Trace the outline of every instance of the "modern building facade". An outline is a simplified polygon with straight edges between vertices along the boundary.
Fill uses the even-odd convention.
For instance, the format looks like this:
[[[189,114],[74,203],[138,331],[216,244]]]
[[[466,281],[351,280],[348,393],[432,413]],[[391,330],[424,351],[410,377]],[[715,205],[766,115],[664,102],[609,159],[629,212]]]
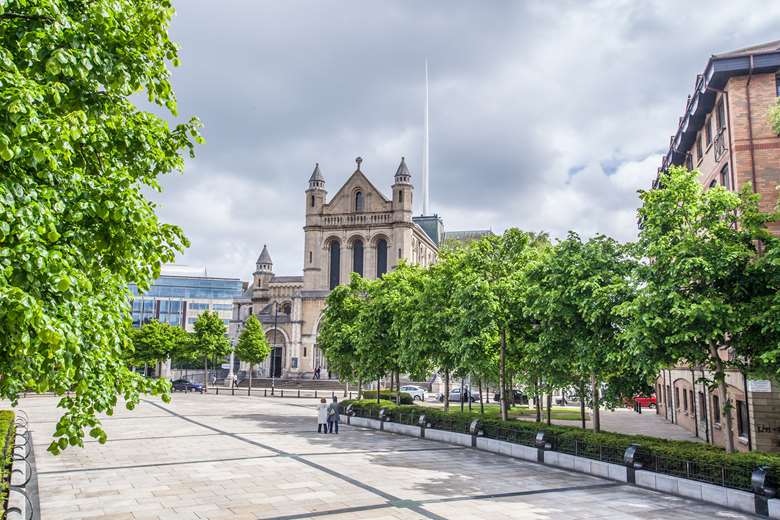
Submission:
[[[772,129],[768,116],[769,109],[777,104],[780,93],[780,40],[739,50],[713,55],[709,60],[703,74],[697,77],[694,92],[688,98],[685,111],[661,165],[662,171],[673,165],[683,165],[699,171],[701,183],[708,188],[720,185],[730,190],[738,190],[748,183],[761,197],[761,207],[768,212],[774,210],[778,201],[777,187],[780,183],[780,138]],[[720,446],[725,446],[727,434],[732,436],[739,450],[780,451],[780,384],[774,381],[750,381],[740,372],[732,371],[727,374],[727,396],[708,389],[697,381],[709,375],[696,367],[681,366],[662,371],[656,381],[658,412],[701,438]],[[722,416],[722,406],[727,400],[731,403],[733,431],[727,433]],[[774,233],[780,233],[780,222],[769,226]],[[726,360],[730,353],[723,348],[720,355]]]
[[[337,285],[349,283],[351,273],[355,272],[369,279],[375,279],[395,268],[400,261],[426,266],[436,262],[440,240],[445,238],[442,219],[436,215],[412,217],[414,192],[410,172],[403,157],[395,173],[390,196],[385,196],[369,179],[361,169],[362,160],[357,158],[357,168],[333,197],[328,198],[323,176],[318,163],[310,177],[303,201],[305,209],[303,276],[275,276],[269,249],[265,245],[256,263],[252,282],[240,297],[235,298],[231,334],[236,338],[248,316],[255,315],[262,323],[273,349],[273,355],[257,369],[257,375],[294,378],[311,377],[315,369],[320,368],[323,379],[329,376],[327,363],[317,345],[318,328],[326,297]]]
[[[194,322],[201,313],[207,310],[217,312],[227,327],[232,317],[233,299],[242,294],[245,286],[239,278],[230,278],[208,277],[205,270],[172,265],[163,267],[162,273],[146,293],[140,295],[137,286],[131,283],[130,288],[133,295],[132,308],[133,325],[137,327],[152,320],[160,321],[181,327],[190,332],[194,332]]]

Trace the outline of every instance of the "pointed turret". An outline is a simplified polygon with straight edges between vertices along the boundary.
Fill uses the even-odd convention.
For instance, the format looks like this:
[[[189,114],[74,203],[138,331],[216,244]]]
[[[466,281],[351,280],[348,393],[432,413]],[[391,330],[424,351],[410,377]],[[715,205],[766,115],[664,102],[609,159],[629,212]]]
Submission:
[[[273,273],[273,264],[272,260],[268,251],[267,245],[264,245],[261,253],[257,260],[256,265],[256,273]]]
[[[309,189],[323,189],[325,184],[325,180],[321,173],[319,166],[319,163],[315,163],[315,168],[309,180]]]
[[[395,174],[395,184],[410,184],[411,180],[411,175],[407,166],[405,162],[405,158],[403,156]]]

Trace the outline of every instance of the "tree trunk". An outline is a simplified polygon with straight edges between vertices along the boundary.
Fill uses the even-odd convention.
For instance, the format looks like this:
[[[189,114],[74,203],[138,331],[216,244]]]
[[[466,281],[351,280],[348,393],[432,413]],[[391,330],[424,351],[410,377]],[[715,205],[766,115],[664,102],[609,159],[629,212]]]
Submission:
[[[734,453],[735,449],[732,428],[731,408],[729,402],[725,380],[725,376],[723,363],[719,355],[717,346],[711,344],[710,349],[710,354],[714,363],[716,368],[715,377],[717,381],[720,395],[721,405],[721,414],[725,422],[725,438],[726,444],[725,448],[728,453]]]
[[[484,408],[482,392],[483,388],[482,387],[482,381],[481,377],[479,378],[478,379],[478,387],[480,398],[480,415],[484,414]]]
[[[377,386],[376,399],[378,405],[380,402],[380,394],[381,382],[381,378],[378,378],[377,381]]]
[[[145,378],[148,374],[148,363],[146,362],[144,362],[144,376]]]
[[[445,370],[445,378],[444,399],[443,398],[444,405],[444,410],[446,413],[449,409],[449,401],[450,383],[449,370]]]
[[[593,398],[592,396],[593,402],[592,404],[593,414],[592,420],[593,424],[593,431],[597,433],[600,432],[600,397],[598,385],[598,381],[595,374],[592,374],[591,379],[592,390]]]
[[[464,390],[465,386],[464,385],[465,381],[464,381],[463,377],[461,377],[460,386],[460,410],[462,414],[464,410]]]
[[[358,400],[362,399],[362,376],[358,378],[358,391],[357,389],[358,395]]]
[[[507,348],[506,341],[506,333],[504,328],[502,326],[501,331],[500,364],[499,370],[500,370],[499,376],[500,382],[499,381],[500,391],[500,400],[501,420],[508,420],[506,390],[506,352]]]
[[[539,383],[538,378],[534,383],[534,398],[536,413],[536,422],[539,423],[541,422],[541,398],[539,392]]]
[[[249,365],[249,369],[248,388],[248,395],[251,395],[252,381],[253,365],[251,362]]]
[[[586,428],[585,402],[585,389],[584,384],[582,381],[579,388],[580,392],[580,405],[581,421],[582,429]]]
[[[552,397],[552,390],[548,386],[547,391],[547,408],[546,421],[548,425],[551,425],[551,419]]]
[[[470,414],[472,411],[472,389],[471,385],[472,383],[471,379],[471,375],[469,375],[469,392],[468,409]]]
[[[204,356],[204,391],[208,393],[208,377],[207,360],[207,356]]]
[[[400,404],[400,370],[396,370],[396,380],[397,400],[397,404]]]

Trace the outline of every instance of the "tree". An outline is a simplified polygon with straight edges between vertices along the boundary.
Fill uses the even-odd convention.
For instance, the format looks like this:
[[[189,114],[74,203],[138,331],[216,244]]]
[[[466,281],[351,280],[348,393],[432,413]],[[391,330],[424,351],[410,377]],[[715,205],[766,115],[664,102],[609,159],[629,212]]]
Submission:
[[[593,430],[599,432],[600,384],[629,372],[646,383],[648,367],[636,367],[636,357],[627,352],[622,335],[625,325],[624,315],[618,312],[622,305],[633,300],[635,284],[632,277],[635,271],[635,264],[630,255],[630,246],[622,245],[601,234],[583,243],[576,233],[570,232],[567,238],[556,245],[551,253],[529,273],[530,284],[527,295],[531,314],[538,324],[539,336],[535,362],[543,366],[542,374],[548,385],[560,387],[575,386],[583,399],[585,382],[589,380],[593,412]]]
[[[271,347],[264,332],[260,323],[254,315],[250,315],[245,322],[237,343],[235,348],[235,352],[240,359],[249,363],[249,387],[251,392],[253,367],[266,359],[271,351]]]
[[[157,374],[159,378],[159,364],[173,355],[181,346],[189,343],[189,334],[180,327],[161,322],[155,320],[145,324],[140,327],[132,330],[131,334],[133,349],[129,356],[131,364],[138,365],[150,363],[158,364]]]
[[[340,285],[333,289],[326,299],[326,305],[318,328],[318,345],[328,361],[328,366],[339,374],[340,378],[358,384],[358,393],[362,391],[363,374],[357,350],[357,342],[359,318],[363,299],[363,279],[353,274],[350,285]]]
[[[226,327],[219,315],[214,311],[206,311],[199,315],[194,324],[194,329],[193,346],[200,356],[202,356],[204,364],[204,388],[208,391],[208,359],[222,358],[231,352],[231,345],[226,333]]]
[[[63,409],[49,449],[54,455],[69,445],[82,445],[85,428],[100,441],[107,439],[96,416],[112,412],[120,395],[131,410],[143,391],[167,395],[166,383],[146,380],[127,368],[124,353],[129,348],[128,283],[135,282],[142,291],[187,243],[180,228],[159,222],[153,205],[144,195],[147,189],[159,190],[158,176],[183,167],[182,151],[192,152],[192,140],[198,140],[196,119],[171,127],[165,120],[136,108],[128,96],[144,90],[150,102],[177,113],[167,63],[178,64],[177,48],[167,35],[173,9],[169,0],[96,0],[88,2],[68,2],[7,0],[0,5],[0,266],[0,396],[16,404],[19,393],[28,390],[66,395],[57,405]]]
[[[760,355],[755,344],[748,350],[742,338],[755,322],[749,311],[752,297],[748,289],[752,284],[752,267],[757,261],[759,241],[768,236],[764,224],[777,217],[760,213],[757,197],[747,186],[737,194],[718,187],[705,190],[698,181],[698,173],[674,167],[661,175],[659,188],[641,193],[639,247],[647,260],[641,267],[642,286],[633,302],[625,308],[634,318],[626,332],[629,341],[639,350],[660,352],[665,362],[705,367],[713,372],[714,383],[720,390],[725,426],[726,451],[734,452],[731,410],[726,391],[725,372],[729,367],[739,367],[745,357]]]
[[[778,135],[780,135],[780,99],[775,105],[770,108],[769,115],[769,121],[772,128],[774,132]]]

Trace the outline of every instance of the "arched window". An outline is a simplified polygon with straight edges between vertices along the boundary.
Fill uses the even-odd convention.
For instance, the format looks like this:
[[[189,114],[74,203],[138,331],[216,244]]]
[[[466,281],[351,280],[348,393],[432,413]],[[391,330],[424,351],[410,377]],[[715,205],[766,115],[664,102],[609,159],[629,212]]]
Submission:
[[[398,200],[401,204],[403,201],[403,191],[401,190],[399,190],[398,195]]]
[[[358,212],[363,211],[364,207],[363,195],[361,191],[357,191],[355,194],[355,211]]]
[[[353,271],[363,277],[364,272],[363,267],[364,249],[362,240],[354,240],[353,247]]]
[[[387,243],[385,239],[381,239],[377,241],[376,250],[376,268],[377,278],[383,276],[387,271]]]
[[[290,315],[291,315],[291,303],[289,302],[285,302],[284,304],[283,302],[281,309],[283,314]]]
[[[310,201],[311,207],[314,207],[315,205],[315,196],[313,195],[311,195]]]
[[[331,290],[340,284],[340,245],[338,241],[334,240],[330,244],[330,276],[329,278],[330,282],[329,286]]]

